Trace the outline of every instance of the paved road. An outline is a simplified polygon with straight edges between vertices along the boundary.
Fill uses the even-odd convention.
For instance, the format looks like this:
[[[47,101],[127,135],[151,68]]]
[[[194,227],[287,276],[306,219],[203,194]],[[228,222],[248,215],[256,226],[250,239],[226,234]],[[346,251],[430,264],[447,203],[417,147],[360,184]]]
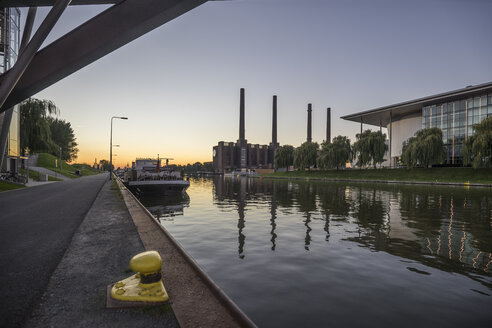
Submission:
[[[108,178],[108,174],[101,174],[73,180],[64,181],[31,188],[26,188],[0,193],[0,327],[22,327],[34,306],[44,291],[53,272],[57,266],[71,241],[73,235],[93,203],[100,189]]]

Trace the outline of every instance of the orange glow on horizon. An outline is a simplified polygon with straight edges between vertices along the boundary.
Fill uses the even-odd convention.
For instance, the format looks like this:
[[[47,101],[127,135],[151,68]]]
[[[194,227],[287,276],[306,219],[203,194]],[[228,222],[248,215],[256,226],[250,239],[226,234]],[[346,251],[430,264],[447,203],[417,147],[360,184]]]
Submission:
[[[88,164],[92,166],[96,159],[99,164],[99,161],[104,159],[109,161],[109,154],[100,152],[87,152],[79,151],[78,157],[71,163],[81,163]],[[212,157],[208,157],[189,156],[183,155],[181,156],[176,156],[174,160],[170,160],[170,164],[183,165],[192,164],[196,162],[202,162],[200,163],[208,162],[212,162]],[[144,157],[157,158],[157,154],[153,155],[147,155],[143,155],[127,156],[113,156],[113,164],[116,168],[119,167],[125,167],[128,163],[129,167],[134,160],[138,157]],[[165,156],[159,156],[162,158]]]

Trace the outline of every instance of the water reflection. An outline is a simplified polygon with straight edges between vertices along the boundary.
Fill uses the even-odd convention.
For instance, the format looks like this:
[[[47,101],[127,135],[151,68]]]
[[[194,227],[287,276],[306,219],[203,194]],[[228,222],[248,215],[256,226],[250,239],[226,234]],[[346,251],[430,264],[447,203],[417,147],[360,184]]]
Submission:
[[[271,250],[275,252],[276,245],[275,240],[276,242],[277,234],[275,233],[276,225],[277,211],[277,207],[275,198],[272,194],[272,199],[270,205],[270,211],[271,217],[270,221],[271,229],[270,233],[271,235],[271,244],[272,242]]]
[[[271,252],[278,250],[278,242],[279,216],[299,213],[302,219],[297,229],[303,230],[304,250],[309,251],[312,243],[313,221],[323,220],[323,230],[326,242],[330,243],[330,230],[344,230],[343,240],[349,241],[373,251],[382,251],[444,271],[461,273],[492,288],[491,284],[475,274],[479,273],[489,275],[492,258],[492,198],[491,191],[487,189],[475,189],[402,186],[345,185],[334,183],[298,182],[252,179],[232,179],[217,177],[213,179],[214,205],[227,212],[231,205],[236,206],[238,215],[238,257],[244,260],[247,238],[246,223],[248,210],[261,211],[267,203],[269,208],[264,210],[269,216]],[[411,271],[419,273],[417,269],[409,267]]]
[[[490,312],[492,289],[492,189],[441,188],[437,187],[328,183],[309,181],[268,180],[242,178],[237,180],[215,177],[211,179],[193,179],[185,197],[173,199],[142,200],[167,229],[241,308],[261,327],[374,327],[396,325],[400,327],[442,326],[444,318],[455,326],[489,327],[492,316]]]
[[[180,193],[175,195],[169,196],[170,195],[162,196],[140,196],[139,199],[140,201],[159,222],[168,221],[173,221],[175,216],[182,216],[184,212],[184,208],[189,206],[190,199],[187,193],[182,194]]]

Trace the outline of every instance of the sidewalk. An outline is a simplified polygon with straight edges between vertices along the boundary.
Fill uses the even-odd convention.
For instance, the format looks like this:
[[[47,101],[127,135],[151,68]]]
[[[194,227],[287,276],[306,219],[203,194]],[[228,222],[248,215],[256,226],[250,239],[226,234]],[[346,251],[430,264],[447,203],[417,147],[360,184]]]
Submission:
[[[25,327],[166,327],[179,327],[169,304],[152,308],[106,309],[106,287],[110,284],[131,275],[129,268],[129,260],[135,255],[145,250],[143,246],[134,224],[120,195],[109,180],[103,187],[97,197],[92,207],[75,233],[70,245],[52,276],[45,292],[40,301],[34,309]]]

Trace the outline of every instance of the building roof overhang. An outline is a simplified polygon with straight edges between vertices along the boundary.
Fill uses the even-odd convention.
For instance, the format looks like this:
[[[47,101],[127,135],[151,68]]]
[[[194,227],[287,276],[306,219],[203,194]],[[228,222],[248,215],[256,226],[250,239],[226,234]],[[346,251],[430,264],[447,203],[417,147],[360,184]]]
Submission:
[[[480,85],[470,86],[460,89],[412,100],[391,105],[343,116],[341,117],[342,119],[356,122],[378,126],[387,126],[390,122],[390,120],[395,121],[407,116],[421,113],[422,107],[433,104],[453,101],[467,97],[471,97],[488,92],[492,92],[492,82],[488,82]]]

